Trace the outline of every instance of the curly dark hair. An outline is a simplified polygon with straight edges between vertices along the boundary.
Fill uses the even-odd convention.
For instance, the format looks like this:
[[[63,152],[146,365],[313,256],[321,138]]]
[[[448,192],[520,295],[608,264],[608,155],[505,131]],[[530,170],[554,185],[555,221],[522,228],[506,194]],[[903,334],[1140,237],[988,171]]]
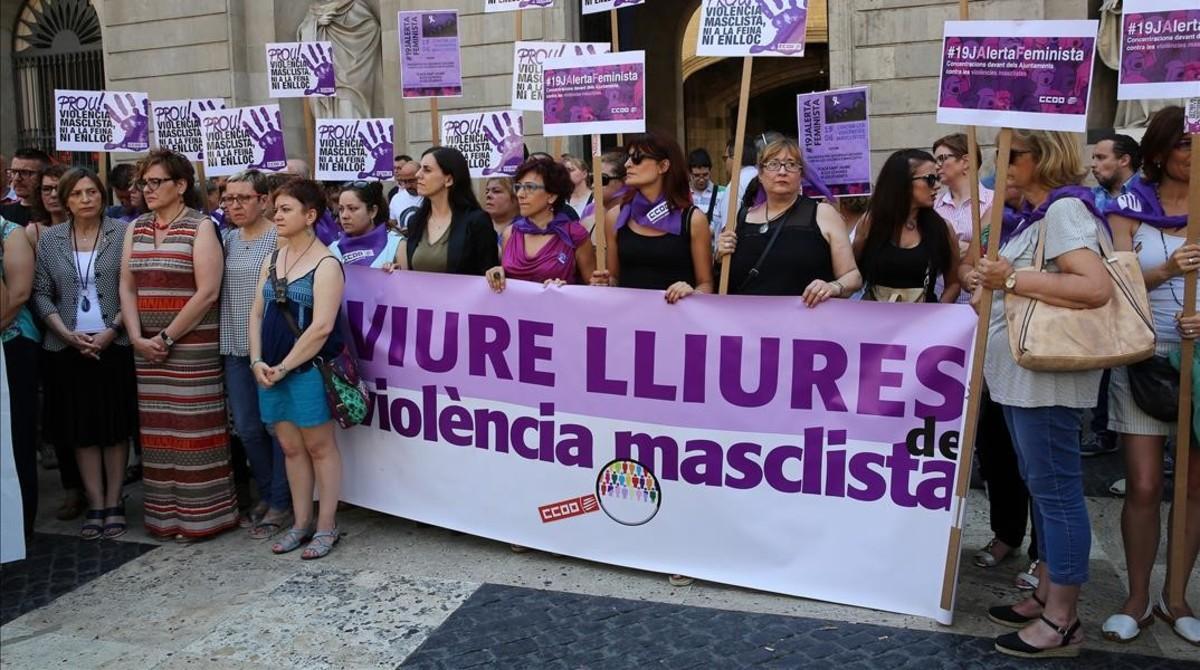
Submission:
[[[542,178],[547,194],[557,196],[556,200],[552,204],[553,213],[559,213],[566,207],[574,188],[567,168],[562,164],[546,157],[538,157],[527,160],[519,166],[513,179],[514,183],[519,182],[527,174],[536,174]]]

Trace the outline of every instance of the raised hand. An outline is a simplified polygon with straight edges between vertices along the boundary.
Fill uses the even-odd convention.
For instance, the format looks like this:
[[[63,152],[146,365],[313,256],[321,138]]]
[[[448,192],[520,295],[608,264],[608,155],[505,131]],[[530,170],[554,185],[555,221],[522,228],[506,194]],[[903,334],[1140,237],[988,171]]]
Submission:
[[[206,100],[193,100],[189,106],[189,110],[194,121],[198,126],[200,123],[199,113],[203,111],[210,111],[218,109],[216,101]],[[204,157],[203,148],[197,153],[198,161],[203,161]]]
[[[373,161],[372,167],[358,173],[358,178],[377,177],[382,174],[391,174],[393,169],[393,143],[387,135],[382,121],[378,121],[373,125],[367,122],[365,132],[360,128],[358,135],[360,140],[368,150]]]
[[[776,28],[776,32],[771,42],[766,45],[753,45],[750,49],[750,53],[760,53],[766,51],[774,51],[783,52],[779,45],[786,44],[795,44],[803,41],[806,28],[806,7],[800,6],[800,0],[779,0],[781,6],[777,12],[766,0],[756,0],[764,15],[770,18],[772,25]]]
[[[315,76],[316,82],[313,87],[308,88],[304,91],[305,95],[333,95],[336,90],[334,68],[332,61],[332,48],[328,52],[315,44],[309,44],[306,51],[302,52],[302,57],[310,72]]]
[[[132,94],[112,95],[115,105],[104,103],[109,116],[123,131],[123,138],[119,141],[105,143],[105,150],[115,150],[122,149],[130,151],[142,151],[148,148],[148,130],[149,116],[148,99],[143,101],[143,105],[138,105],[136,100]]]
[[[483,129],[485,136],[495,151],[500,153],[501,157],[498,165],[486,167],[483,171],[484,176],[497,173],[512,175],[524,159],[523,130],[523,116],[517,115],[515,128],[510,113],[505,112],[501,114],[493,114],[492,118],[495,131],[485,125]]]
[[[254,142],[262,149],[262,154],[258,162],[252,164],[247,167],[269,170],[275,170],[281,168],[286,162],[286,156],[284,147],[281,118],[277,112],[273,125],[267,109],[261,107],[252,109],[250,113],[251,120],[243,121],[243,128]]]

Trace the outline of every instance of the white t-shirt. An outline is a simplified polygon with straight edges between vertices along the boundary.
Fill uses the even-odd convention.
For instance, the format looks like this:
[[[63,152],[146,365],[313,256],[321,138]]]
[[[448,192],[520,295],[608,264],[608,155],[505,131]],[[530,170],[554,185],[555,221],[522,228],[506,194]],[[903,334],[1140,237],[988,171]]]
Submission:
[[[707,189],[703,191],[690,190],[693,204],[701,213],[707,214],[715,196],[716,200],[709,223],[710,228],[712,232],[714,249],[716,248],[717,239],[723,227],[727,208],[727,189],[710,182]]]
[[[401,214],[406,210],[412,207],[419,207],[423,201],[423,197],[409,194],[406,189],[400,188],[392,198],[389,204],[389,219],[395,221],[399,221]]]
[[[85,293],[89,309],[84,311],[84,299],[82,295],[77,302],[75,331],[83,333],[97,333],[106,329],[100,306],[100,300],[95,281],[95,267],[89,268],[89,262],[92,258],[94,252],[75,252],[75,261],[80,273],[88,273],[83,277],[87,283],[87,289]]]

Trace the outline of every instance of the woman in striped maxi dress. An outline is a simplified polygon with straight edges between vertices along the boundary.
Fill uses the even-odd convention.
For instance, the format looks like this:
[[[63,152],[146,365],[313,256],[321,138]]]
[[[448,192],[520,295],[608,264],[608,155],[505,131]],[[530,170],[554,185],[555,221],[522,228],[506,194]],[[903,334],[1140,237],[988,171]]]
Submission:
[[[145,527],[152,536],[184,542],[210,537],[237,525],[237,507],[232,475],[220,356],[218,301],[223,269],[223,256],[214,223],[198,210],[193,168],[184,156],[165,150],[154,150],[139,164],[136,187],[142,191],[150,211],[128,226],[122,263],[121,298],[123,320],[135,352],[140,430],[143,453]]]

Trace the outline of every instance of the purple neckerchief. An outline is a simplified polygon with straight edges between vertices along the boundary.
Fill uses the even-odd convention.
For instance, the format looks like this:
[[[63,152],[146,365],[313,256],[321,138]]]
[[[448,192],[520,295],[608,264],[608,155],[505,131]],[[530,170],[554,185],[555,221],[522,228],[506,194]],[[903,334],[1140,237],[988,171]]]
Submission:
[[[1047,198],[1038,208],[1031,210],[1025,209],[1023,219],[1015,221],[1011,230],[1006,224],[1002,229],[1000,242],[1002,246],[1014,237],[1032,225],[1039,222],[1046,214],[1051,205],[1060,199],[1069,198],[1079,199],[1102,225],[1107,233],[1111,236],[1111,232],[1105,219],[1095,206],[1094,195],[1090,189],[1077,185],[1059,187],[1051,191]]]
[[[571,249],[576,248],[576,244],[572,238],[568,229],[572,220],[565,212],[561,211],[555,214],[545,229],[541,228],[525,217],[517,217],[512,224],[515,229],[526,235],[542,235],[553,234],[560,238]]]
[[[322,212],[315,225],[314,231],[319,240],[327,246],[342,237],[343,232],[330,211],[326,208]]]
[[[386,225],[376,225],[370,232],[357,236],[343,235],[338,241],[338,249],[344,261],[348,264],[356,264],[370,265],[384,249],[388,242],[388,229]]]
[[[616,226],[618,230],[632,219],[641,225],[673,235],[680,235],[682,228],[682,211],[671,208],[664,194],[653,203],[649,202],[639,190],[628,205],[622,207],[617,217]]]
[[[1106,214],[1115,214],[1145,223],[1160,229],[1178,229],[1187,226],[1187,215],[1166,216],[1154,185],[1147,183],[1140,174],[1129,182],[1126,193],[1111,201],[1105,211]]]
[[[619,201],[628,191],[630,187],[623,186],[614,193],[612,197],[606,200],[606,204],[610,204]],[[595,208],[595,203],[594,200],[588,203],[587,203],[580,215],[580,220],[585,219],[594,214]]]

